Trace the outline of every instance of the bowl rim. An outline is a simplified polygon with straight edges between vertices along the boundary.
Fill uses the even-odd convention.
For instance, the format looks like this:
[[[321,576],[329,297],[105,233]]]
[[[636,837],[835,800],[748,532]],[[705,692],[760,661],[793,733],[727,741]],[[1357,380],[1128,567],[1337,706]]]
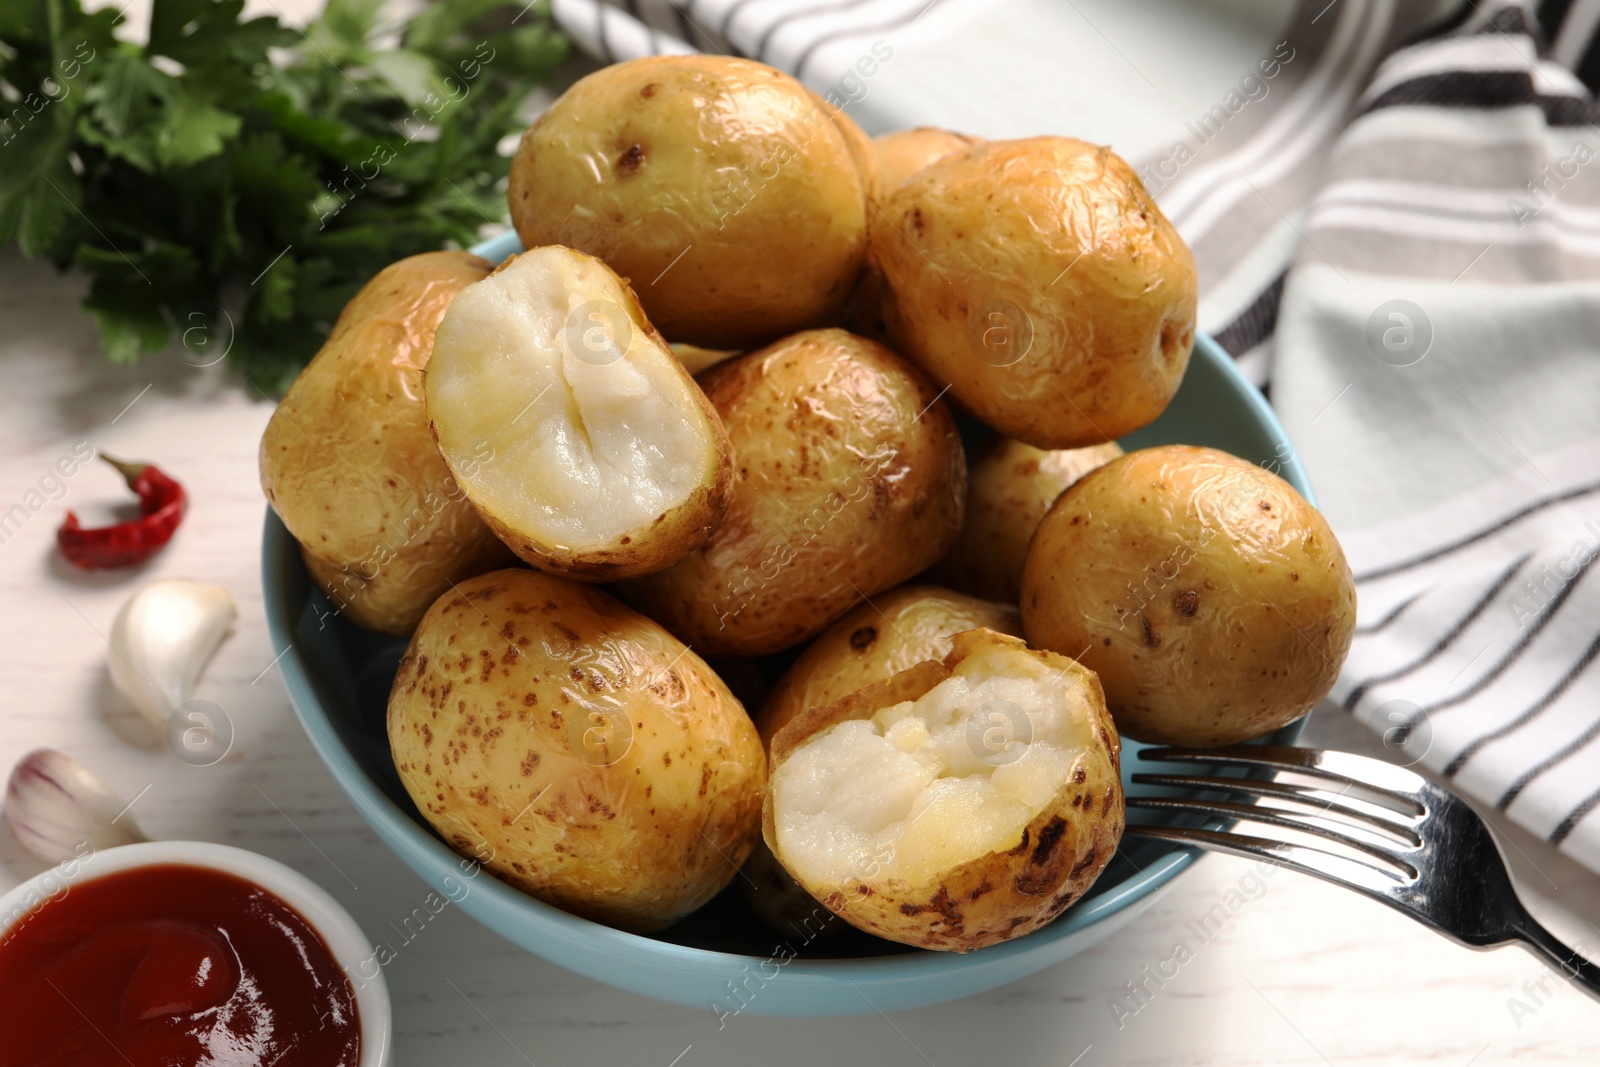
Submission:
[[[1197,860],[1201,853],[1175,845],[1132,876],[1073,907],[1049,925],[1022,938],[963,954],[907,950],[890,955],[852,958],[790,958],[782,964],[784,979],[797,985],[845,981],[865,988],[928,975],[931,967],[943,976],[1005,967],[1011,958],[1046,951],[1049,944],[1081,932],[1151,897]],[[294,710],[318,754],[362,816],[408,866],[426,881],[465,871],[470,864],[395,804],[363,769],[343,743],[315,692],[305,663],[292,640],[295,620],[287,616],[287,605],[269,592],[264,598],[271,636]],[[706,970],[735,975],[740,967],[774,960],[780,952],[782,935],[772,934],[779,946],[767,957],[685,945],[624,931],[572,915],[491,877],[478,884],[488,903],[468,909],[481,923],[527,948],[528,944],[495,925],[499,919],[535,924],[539,936],[638,965]],[[1277,473],[1315,505],[1308,477],[1280,422],[1262,394],[1211,336],[1197,332],[1192,359],[1204,361],[1228,381],[1279,453]],[[299,557],[292,538],[269,506],[266,510],[262,560],[264,589],[272,590],[275,555],[288,551]],[[495,262],[521,249],[512,231],[472,247],[471,251]],[[1303,727],[1304,716],[1269,736],[1279,743],[1289,743]]]
[[[381,966],[372,978],[358,978],[354,969],[373,955],[370,943],[350,913],[319,884],[277,860],[238,847],[196,840],[162,840],[128,844],[92,851],[86,856],[71,858],[37,874],[0,895],[0,945],[19,926],[79,885],[121,872],[145,867],[172,865],[191,866],[228,873],[271,892],[297,912],[319,934],[350,983],[355,996],[360,1023],[361,1047],[359,1067],[389,1067],[392,1044],[392,1008]]]

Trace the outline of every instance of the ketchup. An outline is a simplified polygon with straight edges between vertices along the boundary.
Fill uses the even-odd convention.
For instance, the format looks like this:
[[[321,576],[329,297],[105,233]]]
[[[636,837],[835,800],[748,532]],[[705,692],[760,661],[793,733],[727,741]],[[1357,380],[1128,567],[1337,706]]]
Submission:
[[[352,986],[318,933],[288,904],[252,882],[213,869],[175,864],[136,868],[81,882],[17,920],[0,938],[0,1067],[113,1067],[125,1063],[140,1067],[357,1067],[360,1047],[359,1021]]]

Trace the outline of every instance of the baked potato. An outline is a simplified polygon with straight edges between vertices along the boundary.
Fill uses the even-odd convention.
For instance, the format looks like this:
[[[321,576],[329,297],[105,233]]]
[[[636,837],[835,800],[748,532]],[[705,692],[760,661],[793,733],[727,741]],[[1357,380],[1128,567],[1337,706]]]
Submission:
[[[981,144],[927,166],[891,194],[872,224],[870,261],[883,273],[889,293],[884,315],[896,346],[975,415],[1004,435],[1044,449],[1073,448],[1115,439],[1152,421],[1164,409],[1181,382],[1194,340],[1197,285],[1193,256],[1126,163],[1107,149],[1070,138],[1042,137]]]
[[[857,606],[818,635],[777,683],[755,719],[764,742],[808,707],[830,705],[866,686],[886,679],[925,660],[942,660],[949,651],[954,634],[980,627],[1020,637],[1021,621],[1015,606],[981,600],[932,585],[905,585]]]
[[[399,777],[423,816],[457,851],[480,860],[501,879],[555,906],[629,931],[660,931],[706,902],[729,883],[757,837],[766,761],[753,723],[713,671],[664,630],[594,587],[523,568],[480,575],[440,598],[423,617],[398,668],[388,707],[387,732]]]
[[[1080,448],[1044,451],[1011,439],[995,437],[984,443],[970,460],[966,509],[962,531],[946,556],[930,570],[928,577],[974,596],[1015,604],[1020,600],[1022,574],[1032,533],[1059,494],[1084,474],[1122,454],[1122,449],[1112,442]]]
[[[1119,770],[1120,744],[1094,674],[1065,656],[1029,650],[1019,639],[980,629],[957,635],[944,661],[927,661],[828,706],[809,709],[780,730],[771,743],[772,768],[763,808],[763,834],[768,847],[801,886],[844,920],[872,934],[921,948],[962,952],[1022,936],[1050,922],[1087,890],[1112,858],[1124,828],[1124,799]]]
[[[1321,514],[1280,477],[1232,455],[1206,448],[1170,446],[1132,452],[1091,472],[1060,496],[1035,532],[1025,565],[1021,611],[1029,643],[1074,656],[1098,674],[1120,731],[1141,741],[1188,746],[1216,746],[1243,741],[1282,726],[1311,709],[1332,687],[1351,642],[1356,610],[1355,589],[1341,547]]]
[[[422,381],[436,330],[454,296],[491,272],[487,261],[465,252],[432,252],[406,258],[380,271],[346,306],[320,351],[293,383],[267,424],[259,450],[260,483],[270,504],[300,545],[309,573],[340,611],[361,626],[400,636],[409,634],[432,602],[455,581],[507,564],[511,555],[482,522],[433,444],[424,407]]]
[[[525,247],[560,243],[598,256],[633,283],[650,318],[668,338],[714,349],[752,347],[800,329],[833,321],[843,307],[865,259],[868,187],[858,165],[855,125],[790,76],[755,61],[713,55],[662,55],[610,65],[576,82],[526,132],[511,164],[508,193],[511,218]]]
[[[953,419],[932,386],[908,363],[881,345],[836,329],[802,332],[757,352],[715,366],[699,380],[731,438],[738,473],[723,522],[706,542],[672,567],[622,584],[624,597],[706,656],[751,656],[776,652],[813,636],[861,600],[911,577],[942,555],[959,529],[965,492],[965,461]]]
[[[586,580],[615,580],[665,568],[705,541],[724,511],[732,476],[730,444],[714,409],[644,314],[627,284],[598,259],[560,246],[546,246],[515,256],[457,298],[439,327],[426,378],[427,413],[437,445],[467,497],[492,530],[525,561],[544,570]]]
[[[873,138],[876,173],[876,199],[881,204],[908,179],[932,163],[982,142],[982,138],[928,126],[922,126],[885,133]]]

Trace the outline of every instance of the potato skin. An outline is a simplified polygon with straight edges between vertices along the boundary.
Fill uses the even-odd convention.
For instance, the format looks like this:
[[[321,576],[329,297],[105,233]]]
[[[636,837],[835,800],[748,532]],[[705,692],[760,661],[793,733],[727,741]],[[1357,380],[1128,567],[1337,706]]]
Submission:
[[[1023,830],[1016,845],[943,871],[931,885],[911,885],[896,879],[877,879],[872,869],[847,884],[806,887],[822,904],[851,924],[877,936],[925,949],[964,952],[1026,935],[1050,923],[1090,888],[1114,855],[1125,826],[1125,801],[1120,772],[1120,741],[1094,673],[1069,658],[1049,652],[1037,652],[1092,691],[1098,744],[1081,761],[1082,777],[1067,782]],[[952,673],[955,664],[984,646],[999,643],[1022,647],[1022,640],[980,629],[956,635],[951,653],[941,662],[927,661],[862,690],[833,705],[809,709],[773,737],[770,764],[774,773],[803,740],[837,722],[870,717],[880,708],[922,696]],[[779,860],[771,777],[762,808],[764,840]]]
[[[970,461],[967,506],[961,533],[947,555],[929,571],[930,578],[977,597],[1014,604],[1020,600],[1023,570],[1032,534],[1058,495],[1083,475],[1123,453],[1115,442],[1065,450],[1041,450],[1017,441],[998,437],[986,441]]]
[[[325,345],[292,385],[269,421],[260,446],[261,483],[267,499],[299,543],[313,579],[355,623],[400,637],[409,634],[432,602],[455,581],[509,563],[510,555],[471,507],[434,444],[425,414],[422,381],[437,328],[455,294],[490,273],[488,261],[464,252],[430,252],[404,259],[380,271],[345,307]]]
[[[711,369],[699,380],[731,438],[737,472],[724,521],[705,544],[666,570],[622,584],[624,597],[703,654],[750,656],[778,651],[813,636],[863,598],[898,584],[941,556],[959,530],[965,494],[965,459],[952,417],[931,385],[911,366],[885,347],[837,329],[808,331]]]
[[[924,660],[942,660],[949,652],[954,634],[980,627],[1020,637],[1022,631],[1020,616],[1014,606],[977,599],[935,585],[905,585],[857,606],[822,632],[779,680],[755,719],[762,738],[769,743],[775,733],[807,708],[832,704],[869,685],[886,679]]]
[[[399,666],[388,707],[388,735],[399,776],[423,815],[454,849],[479,859],[502,880],[569,912],[639,933],[662,930],[707,901],[728,883],[756,840],[766,761],[754,725],[714,672],[671,635],[598,589],[532,570],[501,570],[464,582],[429,608]]]
[[[975,415],[1004,435],[1046,449],[1077,447],[1115,439],[1155,419],[1174,395],[1188,362],[1195,326],[1197,283],[1193,256],[1126,163],[1107,149],[1069,138],[1043,137],[982,144],[937,161],[897,188],[872,223],[870,259],[885,277],[890,296],[885,316],[897,346]]]
[[[876,201],[881,204],[901,185],[920,170],[943,158],[982,142],[982,138],[930,126],[921,126],[885,133],[873,139],[876,168]]]
[[[1100,676],[1119,730],[1139,740],[1193,747],[1241,742],[1282,726],[1310,710],[1331,688],[1350,645],[1357,606],[1351,573],[1339,544],[1324,518],[1285,481],[1257,466],[1218,450],[1170,445],[1131,453],[1085,476],[1058,499],[1035,533],[1024,573],[1022,615],[1029,643],[1056,650],[1069,649]]]
[[[698,487],[685,501],[659,515],[653,522],[634,528],[608,544],[580,549],[547,543],[523,533],[486,507],[477,511],[494,535],[524,561],[546,572],[585,581],[610,582],[661,570],[704,542],[722,518],[732,482],[731,446],[717,414],[700,389],[690,382],[686,393],[706,419],[718,457],[714,475]],[[620,276],[617,306],[628,316],[634,332],[659,344],[665,359],[687,379],[689,374],[648,319],[631,286]],[[518,257],[513,255],[495,268],[493,274],[508,269]],[[430,412],[429,428],[436,442],[439,436]]]
[[[669,339],[717,349],[754,347],[796,330],[833,321],[848,298],[865,258],[867,188],[855,159],[863,151],[825,103],[787,74],[753,61],[710,55],[652,56],[608,66],[578,81],[529,127],[512,162],[508,194],[512,220],[525,246],[560,243],[600,257],[637,286],[650,318]]]

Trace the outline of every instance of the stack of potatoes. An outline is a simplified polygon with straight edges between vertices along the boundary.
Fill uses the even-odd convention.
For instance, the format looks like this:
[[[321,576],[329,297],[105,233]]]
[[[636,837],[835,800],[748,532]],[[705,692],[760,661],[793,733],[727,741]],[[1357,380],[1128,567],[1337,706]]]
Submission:
[[[388,734],[397,770],[421,813],[450,844],[541,900],[632,932],[663,930],[739,879],[757,912],[789,933],[818,914],[912,946],[964,951],[1036,930],[1081,896],[1110,861],[1124,826],[1118,731],[1143,739],[1212,744],[1256,735],[1299,716],[1325,694],[1348,645],[1354,610],[1348,568],[1325,522],[1283,481],[1212,449],[1160,448],[1124,455],[1114,440],[1156,419],[1180,385],[1195,335],[1196,279],[1191,255],[1128,166],[1106,148],[1059,136],[996,143],[925,128],[869,140],[850,119],[784,73],[740,58],[671,56],[616,64],[579,81],[528,129],[511,167],[508,207],[525,251],[496,267],[463,251],[416,255],[381,272],[357,295],[270,422],[261,449],[263,487],[335,610],[363,626],[411,638],[389,698]]]

